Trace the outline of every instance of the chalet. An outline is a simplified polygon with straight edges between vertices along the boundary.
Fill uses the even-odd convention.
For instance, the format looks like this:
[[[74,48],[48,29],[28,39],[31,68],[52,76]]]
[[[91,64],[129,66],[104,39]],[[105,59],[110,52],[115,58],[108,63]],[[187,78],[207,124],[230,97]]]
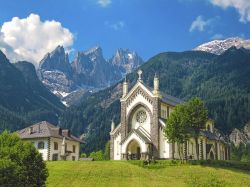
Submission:
[[[43,160],[79,160],[80,148],[80,144],[84,142],[83,141],[72,134],[71,134],[70,130],[61,128],[53,125],[46,121],[42,121],[42,122],[37,123],[21,130],[17,131],[17,133],[20,137],[20,138],[24,140],[31,141],[41,154],[42,154]]]

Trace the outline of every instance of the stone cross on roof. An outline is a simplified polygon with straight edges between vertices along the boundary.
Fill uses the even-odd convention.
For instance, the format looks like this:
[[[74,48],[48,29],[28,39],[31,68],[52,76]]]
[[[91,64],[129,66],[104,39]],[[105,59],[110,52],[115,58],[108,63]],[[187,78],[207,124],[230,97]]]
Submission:
[[[138,70],[137,75],[138,73],[138,80],[141,81],[142,81],[142,77],[141,77],[143,72],[141,71],[143,70]]]

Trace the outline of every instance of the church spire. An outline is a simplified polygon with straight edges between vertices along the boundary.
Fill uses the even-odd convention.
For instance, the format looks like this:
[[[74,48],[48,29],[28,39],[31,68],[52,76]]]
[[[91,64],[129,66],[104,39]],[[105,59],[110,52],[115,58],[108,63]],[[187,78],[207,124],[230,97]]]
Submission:
[[[154,87],[153,94],[156,96],[160,96],[159,85],[159,78],[157,74],[155,72],[154,81]]]
[[[111,128],[111,132],[113,132],[115,128],[115,124],[113,119],[112,118]]]
[[[142,78],[142,74],[143,72],[140,68],[137,73],[138,75],[138,81],[143,82]]]
[[[123,93],[122,97],[125,97],[128,93],[128,84],[126,76],[125,79],[123,83]]]

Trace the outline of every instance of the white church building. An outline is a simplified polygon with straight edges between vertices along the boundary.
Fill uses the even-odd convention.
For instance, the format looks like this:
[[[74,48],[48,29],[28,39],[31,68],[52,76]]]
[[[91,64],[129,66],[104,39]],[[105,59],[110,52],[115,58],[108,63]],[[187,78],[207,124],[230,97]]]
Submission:
[[[111,160],[150,159],[148,158],[161,159],[167,159],[180,158],[178,152],[178,148],[176,143],[169,143],[164,135],[164,129],[166,125],[166,121],[173,110],[174,107],[182,102],[180,99],[160,93],[159,86],[159,79],[156,75],[154,78],[154,88],[152,89],[144,84],[142,78],[142,71],[138,70],[138,79],[135,85],[128,91],[128,82],[125,80],[123,84],[123,94],[120,99],[121,105],[121,114],[120,123],[116,126],[112,121],[110,136],[110,156]],[[214,127],[213,121],[209,120],[206,125],[205,129],[201,133],[198,139],[199,149],[196,150],[195,141],[192,137],[183,147],[183,154],[185,158],[192,159],[197,159],[196,153],[197,150],[199,152],[199,159],[211,159],[224,160],[229,158],[229,150],[224,138]]]

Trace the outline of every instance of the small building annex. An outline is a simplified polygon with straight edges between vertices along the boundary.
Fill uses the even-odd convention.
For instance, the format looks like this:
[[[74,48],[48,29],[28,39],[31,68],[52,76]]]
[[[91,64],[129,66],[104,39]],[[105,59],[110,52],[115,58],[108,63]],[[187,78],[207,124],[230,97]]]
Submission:
[[[31,141],[41,154],[42,154],[43,160],[77,160],[79,159],[80,149],[80,144],[84,142],[83,141],[75,136],[71,134],[70,130],[66,129],[62,129],[59,127],[53,125],[46,121],[42,121],[42,122],[37,123],[21,130],[17,131],[17,133],[20,137],[20,138],[24,140]]]

